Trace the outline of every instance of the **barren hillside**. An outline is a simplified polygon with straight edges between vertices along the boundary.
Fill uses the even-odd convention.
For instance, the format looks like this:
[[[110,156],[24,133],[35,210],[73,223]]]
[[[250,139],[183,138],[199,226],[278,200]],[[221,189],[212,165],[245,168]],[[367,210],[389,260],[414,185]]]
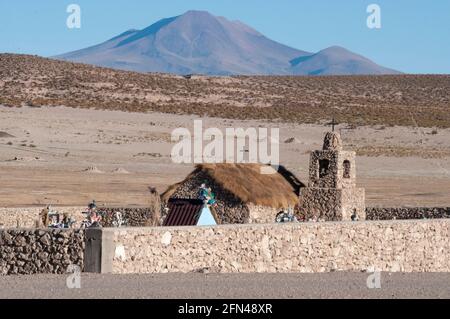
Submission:
[[[356,125],[393,125],[450,128],[450,75],[410,75],[302,77],[281,76],[223,77],[195,76],[189,80],[175,75],[134,73],[65,62],[25,55],[0,54],[0,104],[7,106],[64,106],[144,112],[155,111],[168,113],[205,115],[224,118],[243,119],[266,119],[285,122],[304,123],[317,123],[330,120],[334,115],[338,121]]]

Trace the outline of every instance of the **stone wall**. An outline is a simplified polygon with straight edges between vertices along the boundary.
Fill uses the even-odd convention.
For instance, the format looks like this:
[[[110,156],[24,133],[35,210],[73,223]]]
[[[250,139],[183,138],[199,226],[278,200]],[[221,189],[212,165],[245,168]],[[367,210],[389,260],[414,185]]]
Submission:
[[[356,222],[324,223],[227,225],[212,227],[145,228],[103,229],[103,242],[108,238],[108,243],[103,243],[104,252],[96,255],[104,258],[96,264],[104,265],[104,271],[110,271],[114,273],[146,273],[195,272],[207,270],[213,272],[281,272],[285,273],[298,272],[362,271],[374,267],[383,271],[396,272],[450,272],[450,219],[436,220]]]
[[[359,220],[366,220],[365,205],[365,190],[362,188],[355,188],[351,189],[345,188],[340,189],[328,188],[314,188],[306,187],[301,189],[301,195],[300,193],[298,216],[299,220],[306,221],[314,220],[315,221],[348,221],[352,220],[352,215],[356,214]]]
[[[44,206],[40,207],[20,208],[0,208],[0,229],[13,228],[36,228],[36,224],[39,219],[39,215]],[[113,227],[113,219],[116,212],[121,212],[126,223],[126,226],[135,227],[146,227],[148,219],[152,217],[152,213],[150,208],[117,208],[99,207],[99,211],[105,211],[104,220],[101,224],[105,227]],[[82,213],[86,211],[87,207],[52,207],[52,210],[57,211],[61,214],[66,213],[79,223],[87,217]]]
[[[0,229],[15,228],[36,228],[36,224],[39,219],[39,215],[42,210],[45,206],[40,207],[20,208],[0,208]],[[82,212],[86,210],[86,207],[52,207],[52,209],[61,213],[61,214],[66,213],[72,216],[76,220],[81,222],[84,218]]]
[[[106,214],[103,215],[102,227],[114,227],[113,222],[114,221],[116,212],[120,212],[124,221],[124,226],[133,227],[143,227],[148,226],[148,223],[152,221],[153,214],[150,208],[102,208],[102,207],[98,209]]]
[[[347,221],[353,220],[353,214],[357,220],[366,220],[365,192],[365,188],[343,188],[341,196],[342,210],[342,220]]]
[[[45,230],[5,229],[0,231],[0,275],[31,274],[45,273],[58,274],[66,273],[69,265],[76,265],[83,269],[84,248],[85,244],[84,237],[84,231],[80,230]]]
[[[418,207],[388,208],[384,208],[368,207],[366,210],[367,220],[390,220],[397,219],[401,220],[416,219],[435,219],[450,218],[450,207]]]
[[[249,213],[249,217],[246,223],[259,223],[263,224],[270,223],[274,223],[276,219],[276,216],[283,210],[270,207],[254,205],[255,204],[250,204],[248,205]]]
[[[336,221],[342,218],[341,212],[342,210],[340,199],[342,190],[338,190],[329,188],[314,188],[306,187],[301,189],[299,201],[299,212],[298,214],[299,220],[305,221],[314,220],[319,220]]]
[[[450,207],[416,207],[388,208],[368,207],[366,210],[367,220],[378,220],[433,219],[450,218]],[[36,221],[38,220],[40,211],[45,207],[32,207],[30,208],[0,208],[0,229],[15,228],[36,228]],[[120,211],[126,221],[126,226],[133,227],[142,227],[146,226],[146,221],[153,216],[149,208],[102,208],[101,206],[100,210],[105,211],[106,215],[103,223],[105,227],[112,227],[113,216],[116,211]],[[255,219],[259,219],[258,223],[270,223],[274,221],[275,217],[279,210],[251,205],[247,206],[244,205],[242,209],[246,210],[246,214],[239,216],[239,223],[243,223]],[[304,210],[300,209],[297,217],[303,221],[311,219],[319,219],[330,220],[331,216],[327,216],[324,212],[331,211],[335,208],[340,208],[340,205],[331,204],[327,205],[322,201],[317,200],[317,205],[321,205],[317,210],[317,214],[304,216]],[[86,217],[81,213],[87,209],[84,207],[55,207],[54,210],[64,213],[68,213],[79,222]],[[324,189],[324,197],[331,203],[336,203],[335,192],[328,192]],[[308,194],[305,187],[302,196],[309,202],[314,203],[314,193]],[[365,216],[359,216],[362,221]],[[250,216],[250,209],[253,217]],[[259,216],[263,216],[262,220]]]

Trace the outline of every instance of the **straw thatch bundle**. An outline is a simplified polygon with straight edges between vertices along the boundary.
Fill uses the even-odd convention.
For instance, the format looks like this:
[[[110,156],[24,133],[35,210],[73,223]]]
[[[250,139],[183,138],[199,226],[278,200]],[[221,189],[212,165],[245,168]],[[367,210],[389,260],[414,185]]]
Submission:
[[[294,207],[298,202],[298,191],[303,185],[294,175],[282,167],[278,172],[266,165],[256,164],[199,164],[195,169],[184,181],[170,186],[162,196],[163,201],[167,202],[171,197],[177,193],[184,184],[195,185],[201,184],[203,179],[211,180],[218,186],[228,193],[233,194],[238,200],[244,204],[253,204],[266,207],[281,208]],[[193,179],[197,179],[198,183],[187,183]],[[213,189],[214,192],[220,193],[220,190]],[[192,195],[187,194],[186,197],[192,197]],[[195,188],[192,192],[198,192]],[[217,200],[222,200],[219,196]]]

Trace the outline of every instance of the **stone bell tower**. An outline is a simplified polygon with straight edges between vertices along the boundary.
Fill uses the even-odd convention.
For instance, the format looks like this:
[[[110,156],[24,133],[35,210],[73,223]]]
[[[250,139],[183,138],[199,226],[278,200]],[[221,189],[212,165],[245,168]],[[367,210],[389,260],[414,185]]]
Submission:
[[[360,220],[365,220],[365,190],[362,188],[356,188],[356,170],[355,163],[356,153],[351,151],[346,151],[342,150],[342,141],[339,133],[335,132],[328,132],[325,137],[322,151],[313,151],[311,154],[309,170],[309,185],[301,190],[300,197],[300,214],[305,216],[307,220],[341,221]]]

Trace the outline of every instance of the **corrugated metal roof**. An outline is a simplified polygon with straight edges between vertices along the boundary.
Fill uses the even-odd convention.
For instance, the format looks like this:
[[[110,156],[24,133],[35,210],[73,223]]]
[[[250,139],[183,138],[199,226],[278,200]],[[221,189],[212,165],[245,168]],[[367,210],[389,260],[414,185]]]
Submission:
[[[202,209],[204,205],[203,201],[199,200],[187,199],[170,199],[168,203],[169,212],[167,217],[164,222],[163,226],[195,226],[200,216]]]

